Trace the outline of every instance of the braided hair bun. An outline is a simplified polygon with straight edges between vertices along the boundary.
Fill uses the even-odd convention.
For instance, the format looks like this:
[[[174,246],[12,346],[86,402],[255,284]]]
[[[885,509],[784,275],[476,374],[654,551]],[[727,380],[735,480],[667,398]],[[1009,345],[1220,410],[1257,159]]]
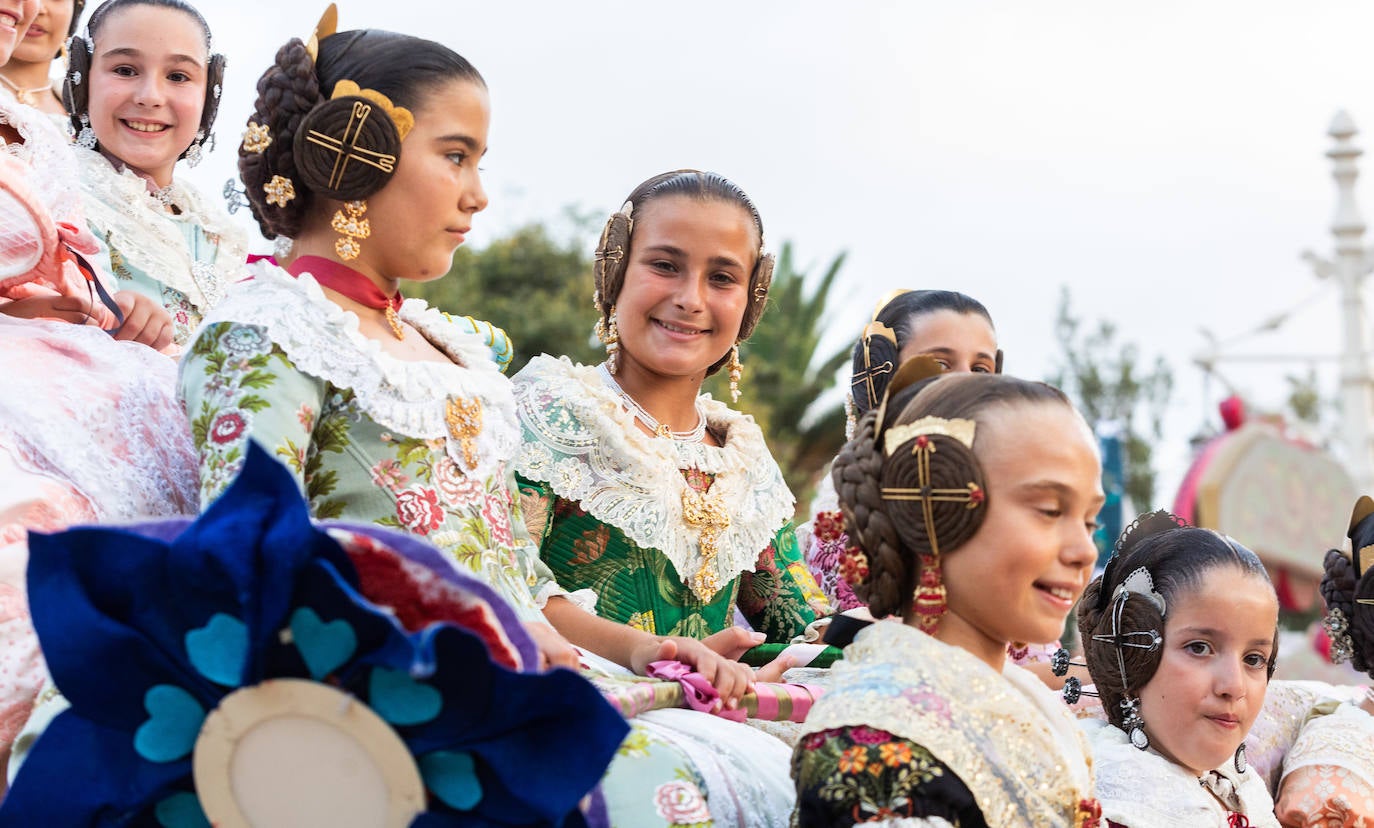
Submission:
[[[298,234],[304,217],[313,202],[311,191],[303,187],[296,187],[296,197],[283,204],[267,203],[264,185],[277,176],[293,182],[300,180],[294,149],[295,139],[308,115],[323,100],[313,61],[301,39],[293,38],[277,51],[273,65],[260,78],[257,85],[258,96],[250,123],[267,125],[272,142],[262,152],[250,152],[241,146],[239,150],[239,169],[252,212],[264,236],[271,239],[279,236],[293,238]]]

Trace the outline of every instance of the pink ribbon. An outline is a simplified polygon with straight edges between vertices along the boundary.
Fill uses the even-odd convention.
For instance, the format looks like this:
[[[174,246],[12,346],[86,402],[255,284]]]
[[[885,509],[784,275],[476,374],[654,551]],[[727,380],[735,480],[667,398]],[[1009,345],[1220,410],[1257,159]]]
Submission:
[[[694,671],[687,665],[675,660],[663,660],[650,663],[645,674],[652,678],[677,682],[682,686],[686,703],[693,710],[710,713],[719,713],[729,718],[728,713],[740,713],[740,720],[743,720],[743,711],[723,711],[723,703],[718,692],[702,674]]]

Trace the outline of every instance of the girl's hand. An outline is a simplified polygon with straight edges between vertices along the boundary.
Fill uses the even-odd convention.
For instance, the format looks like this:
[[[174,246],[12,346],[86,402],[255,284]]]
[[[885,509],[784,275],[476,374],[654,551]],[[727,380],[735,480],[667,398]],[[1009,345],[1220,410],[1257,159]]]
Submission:
[[[546,670],[558,667],[564,667],[575,670],[579,668],[580,660],[576,649],[550,625],[540,622],[524,622],[525,629],[532,637],[539,651],[540,657],[539,669]]]
[[[755,676],[753,669],[732,659],[726,658],[705,645],[702,641],[685,637],[668,637],[651,646],[637,647],[633,657],[632,669],[638,674],[643,675],[649,663],[660,660],[676,660],[685,664],[704,677],[716,690],[727,708],[732,709],[736,708],[741,697],[752,689]]]
[[[80,295],[39,295],[0,304],[0,312],[13,317],[36,319],[53,319],[79,325],[94,321],[90,297]]]
[[[131,341],[146,345],[161,352],[173,342],[173,325],[171,317],[161,304],[144,295],[131,291],[120,291],[113,296],[124,317],[124,323],[115,333],[115,340]]]
[[[707,637],[700,642],[710,649],[724,657],[733,661],[738,659],[749,649],[765,642],[766,637],[763,633],[750,631],[741,627],[731,626]]]

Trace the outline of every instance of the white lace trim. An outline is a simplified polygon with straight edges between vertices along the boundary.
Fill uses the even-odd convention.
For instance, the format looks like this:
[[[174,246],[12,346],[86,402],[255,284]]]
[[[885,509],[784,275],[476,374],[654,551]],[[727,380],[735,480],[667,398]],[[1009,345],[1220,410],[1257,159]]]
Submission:
[[[445,441],[446,454],[467,474],[483,479],[499,472],[518,452],[519,436],[510,382],[501,374],[482,338],[462,330],[439,311],[416,299],[405,300],[398,315],[455,363],[401,360],[384,352],[379,344],[360,333],[358,316],[328,300],[310,273],[294,278],[284,270],[263,260],[247,268],[253,277],[232,286],[222,303],[206,316],[204,326],[226,321],[259,326],[286,354],[296,368],[312,376],[353,391],[358,407],[380,425],[409,437]],[[469,467],[462,443],[450,433],[446,416],[449,401],[475,398],[481,402],[480,432],[472,441],[477,463]]]
[[[596,615],[597,593],[592,589],[582,589],[570,592],[559,586],[556,582],[550,581],[543,585],[534,597],[536,606],[542,611],[546,606],[549,599],[555,597],[563,597],[590,615]]]
[[[1367,786],[1374,790],[1374,757],[1371,753],[1371,747],[1374,743],[1374,717],[1355,705],[1347,702],[1339,704],[1330,714],[1316,716],[1305,724],[1300,735],[1283,760],[1283,777],[1301,768],[1325,765],[1344,769],[1356,777]]]
[[[714,569],[721,585],[752,568],[777,531],[791,517],[795,501],[753,418],[735,411],[703,394],[699,401],[711,428],[726,435],[724,447],[651,437],[636,426],[633,415],[622,407],[618,395],[604,384],[595,367],[575,365],[566,358],[535,357],[515,378],[516,406],[525,438],[515,469],[529,479],[548,484],[557,496],[577,503],[593,517],[614,526],[641,547],[658,550],[671,561],[686,585],[706,566],[700,550],[701,529],[684,522],[682,496],[688,486],[680,470],[691,468],[716,476],[710,491],[730,513],[730,525],[718,536]]]
[[[1242,812],[1255,828],[1279,828],[1273,801],[1263,780],[1251,769],[1240,775],[1229,764],[1211,772],[1218,783],[1216,796],[1188,771],[1151,749],[1140,751],[1132,745],[1124,731],[1106,723],[1092,722],[1083,726],[1097,728],[1091,735],[1096,781],[1096,794],[1101,804],[1103,817],[1133,828],[1175,828],[1179,826],[1225,826],[1226,812],[1217,795],[1237,799]]]
[[[4,143],[3,150],[32,167],[36,174],[28,182],[56,222],[65,222],[80,226],[83,222],[78,167],[70,141],[49,116],[34,108],[19,103],[10,90],[0,88],[0,123],[13,127],[20,135],[22,143]]]
[[[104,156],[93,150],[76,149],[85,201],[84,206],[89,222],[98,228],[97,237],[153,279],[182,293],[201,312],[218,303],[229,285],[242,276],[246,254],[246,236],[219,207],[203,197],[195,188],[174,180],[169,193],[171,201],[182,211],[178,217],[166,211],[147,190],[147,182],[128,169],[117,170]],[[198,225],[206,235],[219,240],[213,262],[196,260],[183,232],[184,224]]]

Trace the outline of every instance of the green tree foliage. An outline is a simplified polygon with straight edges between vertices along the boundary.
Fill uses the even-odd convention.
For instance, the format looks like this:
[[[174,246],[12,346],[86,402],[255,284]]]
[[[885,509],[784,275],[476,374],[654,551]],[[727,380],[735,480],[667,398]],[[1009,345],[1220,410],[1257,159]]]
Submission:
[[[408,292],[449,313],[487,321],[506,330],[515,344],[515,357],[507,374],[514,375],[534,356],[543,353],[568,356],[577,362],[594,363],[602,360],[603,350],[593,343],[592,332],[598,315],[592,304],[593,275],[589,244],[580,238],[556,241],[543,223],[532,223],[494,241],[480,250],[460,247],[449,273],[441,279],[407,288]]]
[[[838,370],[849,361],[849,343],[830,355],[818,354],[827,322],[826,305],[845,258],[843,253],[834,258],[811,290],[807,290],[808,274],[796,268],[790,244],[782,245],[769,294],[769,305],[751,339],[740,348],[744,369],[739,407],[756,417],[792,491],[798,496],[799,511],[805,511],[816,480],[844,442],[844,415],[842,397],[830,404],[816,407],[817,401],[834,387]],[[728,400],[728,379],[724,371],[709,380],[706,387],[716,398]]]
[[[1162,417],[1173,387],[1172,371],[1162,357],[1157,357],[1151,369],[1144,368],[1136,346],[1132,343],[1118,343],[1116,327],[1103,319],[1093,329],[1085,330],[1083,320],[1072,314],[1068,289],[1063,287],[1056,322],[1056,334],[1066,363],[1049,381],[1068,393],[1095,431],[1101,424],[1114,423],[1119,426],[1125,457],[1125,489],[1137,513],[1154,508],[1155,472],[1152,465],[1152,443],[1162,437]]]

